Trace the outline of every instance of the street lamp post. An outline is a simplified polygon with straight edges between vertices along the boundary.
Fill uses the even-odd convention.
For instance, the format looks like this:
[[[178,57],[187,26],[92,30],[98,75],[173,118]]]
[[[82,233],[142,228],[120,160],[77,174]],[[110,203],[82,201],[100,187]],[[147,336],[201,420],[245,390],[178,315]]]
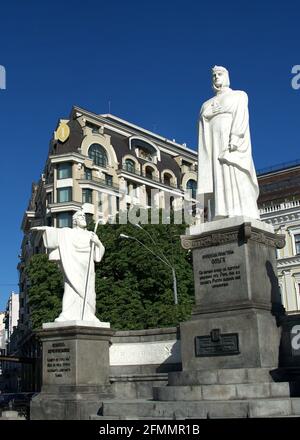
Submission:
[[[166,264],[170,266],[172,270],[173,282],[174,302],[176,304],[178,304],[177,285],[177,282],[175,270],[173,266],[172,266],[170,262],[160,249],[160,254],[164,260],[165,260]],[[141,224],[137,223],[134,226],[143,231],[149,236],[151,240],[158,249],[159,249],[159,245],[158,244],[154,239],[152,235],[145,229],[143,228]]]
[[[120,234],[120,238],[128,239],[136,241],[153,255],[170,268],[172,272],[173,282],[173,288],[174,304],[176,305],[178,304],[177,285],[176,275],[175,270],[173,267],[164,255],[163,256],[164,258],[157,254],[151,249],[135,237],[129,236],[125,234]],[[153,242],[156,244],[154,240],[148,232],[147,232]],[[140,229],[142,229],[146,232],[143,228]]]

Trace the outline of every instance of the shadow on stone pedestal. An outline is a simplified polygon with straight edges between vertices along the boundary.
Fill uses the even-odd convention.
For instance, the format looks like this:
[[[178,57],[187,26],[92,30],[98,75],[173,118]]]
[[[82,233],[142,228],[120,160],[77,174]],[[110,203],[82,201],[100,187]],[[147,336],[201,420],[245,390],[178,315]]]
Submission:
[[[282,236],[274,234],[270,226],[256,220],[248,220],[243,217],[223,220],[201,225],[193,234],[182,237],[182,244],[185,249],[192,249],[195,285],[195,305],[191,320],[181,324],[182,370],[194,370],[212,368],[241,368],[274,367],[278,366],[280,332],[278,326],[284,313],[281,303],[280,292],[276,275],[276,259],[275,248],[284,246],[284,240]]]
[[[42,343],[43,361],[43,370],[42,389],[40,394],[32,399],[30,413],[31,420],[81,420],[88,419],[91,414],[97,414],[103,399],[113,397],[109,380],[109,346],[111,338],[114,332],[108,328],[77,326],[46,328],[37,333]]]
[[[291,388],[291,395],[296,396],[300,396],[300,314],[286,315],[282,322],[282,331],[279,356],[279,367],[275,370],[272,371],[272,376],[275,381],[285,382],[284,381],[290,382]]]

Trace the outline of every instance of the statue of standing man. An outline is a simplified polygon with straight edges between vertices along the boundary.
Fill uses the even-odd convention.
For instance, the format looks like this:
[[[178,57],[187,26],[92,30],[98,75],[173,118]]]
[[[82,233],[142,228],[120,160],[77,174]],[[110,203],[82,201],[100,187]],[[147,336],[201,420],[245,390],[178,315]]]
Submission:
[[[212,70],[212,79],[215,96],[204,103],[200,111],[199,132],[198,175],[198,194],[204,195],[204,206],[209,208],[211,220],[216,220],[228,217],[243,216],[259,219],[257,200],[259,192],[258,183],[252,158],[249,125],[248,98],[245,92],[231,89],[227,69],[221,66],[215,66]]]
[[[73,228],[59,228],[43,226],[30,228],[33,230],[38,230],[43,231],[43,239],[45,247],[49,250],[49,260],[58,261],[62,270],[64,277],[64,292],[62,304],[62,311],[58,318],[54,322],[81,321],[88,321],[97,326],[102,326],[107,323],[101,323],[95,315],[96,305],[95,282],[95,275],[94,262],[100,262],[105,252],[105,248],[95,233],[86,230],[86,221],[84,211],[78,211],[73,216]]]

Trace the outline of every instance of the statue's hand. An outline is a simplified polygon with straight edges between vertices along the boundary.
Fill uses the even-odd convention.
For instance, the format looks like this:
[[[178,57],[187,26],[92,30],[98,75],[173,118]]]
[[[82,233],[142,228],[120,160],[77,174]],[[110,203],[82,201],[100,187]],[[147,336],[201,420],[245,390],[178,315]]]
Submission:
[[[101,244],[99,239],[97,235],[93,232],[91,234],[91,242],[95,244],[96,245],[100,246],[100,244]]]
[[[211,105],[212,109],[212,113],[214,114],[219,113],[221,112],[222,108],[218,101],[216,100],[215,99]]]
[[[229,151],[232,152],[237,150],[239,148],[235,145],[231,144],[229,146]]]

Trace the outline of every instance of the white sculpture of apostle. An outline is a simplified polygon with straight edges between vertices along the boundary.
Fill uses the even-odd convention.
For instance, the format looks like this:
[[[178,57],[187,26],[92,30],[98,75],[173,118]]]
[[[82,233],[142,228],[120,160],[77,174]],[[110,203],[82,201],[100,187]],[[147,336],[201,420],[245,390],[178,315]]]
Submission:
[[[254,166],[252,158],[249,126],[248,99],[246,92],[231,89],[227,69],[221,66],[215,66],[212,70],[212,79],[215,96],[204,103],[200,111],[199,130],[198,173],[198,195],[204,195],[204,203],[207,208],[207,201],[210,200],[211,219],[216,220],[227,217],[242,216],[259,219],[259,214],[257,206],[257,201],[259,190]]]
[[[95,315],[96,302],[95,285],[95,276],[94,261],[100,262],[105,252],[105,248],[95,233],[86,230],[86,221],[84,211],[78,211],[73,216],[73,228],[59,228],[43,226],[30,228],[33,230],[38,230],[43,231],[43,239],[45,247],[49,250],[49,260],[55,261],[59,261],[64,277],[64,291],[62,305],[62,311],[58,318],[54,322],[82,321],[83,306],[84,314],[83,320],[88,321],[100,326],[103,325]],[[91,264],[88,263],[90,258],[92,259]],[[86,296],[85,307],[83,304]],[[91,249],[93,249],[93,255],[91,255]]]

